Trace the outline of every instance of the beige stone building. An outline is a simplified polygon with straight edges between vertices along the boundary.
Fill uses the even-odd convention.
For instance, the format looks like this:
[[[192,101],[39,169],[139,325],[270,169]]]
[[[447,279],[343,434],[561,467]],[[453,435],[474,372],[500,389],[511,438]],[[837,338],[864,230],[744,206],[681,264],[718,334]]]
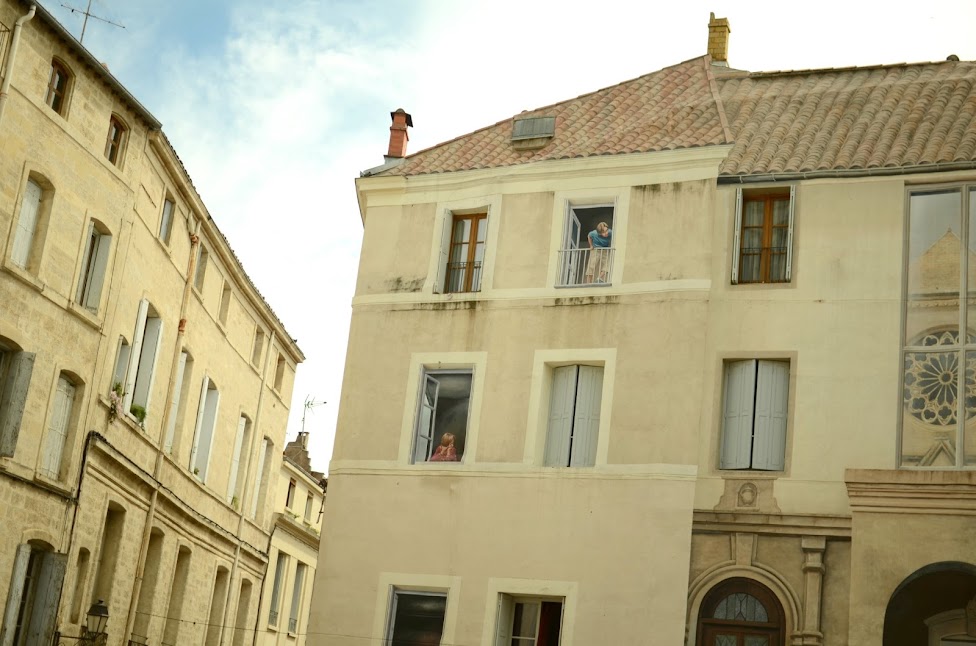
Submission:
[[[253,644],[273,522],[274,500],[295,369],[303,354],[250,280],[211,217],[157,120],[42,7],[18,0],[1,0],[0,5],[0,417],[0,645],[5,646],[45,645],[79,635],[91,605],[104,601],[109,644]]]
[[[258,643],[262,646],[306,645],[306,635],[322,525],[322,514],[327,482],[324,474],[312,469],[307,447],[308,435],[302,431],[297,439],[287,444],[279,473],[269,559],[269,570],[264,582],[262,601],[258,618]]]
[[[640,644],[678,646],[948,645],[976,643],[976,324],[969,321],[976,270],[976,62],[955,62],[751,74],[727,66],[728,21],[712,18],[707,55],[561,103],[533,110],[405,157],[410,114],[395,111],[387,160],[357,180],[364,236],[310,632],[321,645],[579,646]]]

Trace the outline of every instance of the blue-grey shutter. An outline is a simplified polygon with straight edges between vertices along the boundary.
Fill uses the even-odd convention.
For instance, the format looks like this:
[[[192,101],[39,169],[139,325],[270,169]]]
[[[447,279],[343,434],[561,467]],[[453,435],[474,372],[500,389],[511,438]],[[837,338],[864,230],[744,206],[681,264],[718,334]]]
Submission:
[[[11,261],[16,265],[25,269],[29,260],[37,225],[40,202],[43,194],[42,188],[32,180],[28,180],[22,201],[20,216],[14,234],[14,242],[11,254]]]
[[[440,384],[433,376],[425,374],[415,435],[414,463],[426,462],[430,458],[435,430],[435,418]]]
[[[163,334],[163,322],[161,318],[155,317],[148,317],[146,321],[132,397],[132,402],[140,405],[149,410],[152,390],[154,383],[156,365]]]
[[[139,304],[137,314],[137,321],[134,332],[133,341],[130,347],[128,366],[126,372],[126,381],[124,388],[123,411],[128,412],[133,401],[133,392],[138,372],[144,337],[149,303],[147,299],[142,299]]]
[[[570,466],[577,467],[585,467],[594,466],[598,439],[602,396],[603,367],[579,366],[576,394],[576,401],[572,432]]]
[[[51,552],[44,552],[40,560],[39,571],[37,577],[29,626],[27,628],[27,644],[33,644],[44,645],[52,642],[57,620],[58,609],[67,563],[67,555]]]
[[[500,594],[497,603],[497,611],[495,635],[495,646],[510,646],[512,641],[511,637],[514,618],[514,603],[512,597],[506,594]]]
[[[27,352],[8,353],[8,365],[6,378],[3,383],[3,390],[0,394],[0,456],[12,457],[15,452],[35,359],[35,354]]]
[[[759,360],[755,402],[755,418],[753,444],[752,467],[756,469],[780,471],[784,469],[787,422],[787,410],[789,386],[789,363],[782,361],[771,361]]]
[[[553,369],[552,383],[546,443],[544,461],[545,466],[560,467],[570,466],[570,454],[574,407],[575,403],[578,366],[561,366]]]
[[[13,639],[20,605],[24,589],[24,584],[32,550],[30,544],[20,544],[17,548],[10,575],[10,586],[4,611],[2,629],[0,629],[0,646],[13,646]]]
[[[742,210],[743,198],[741,188],[737,188],[736,193],[734,219],[731,271],[731,284],[738,284],[740,252],[740,245]]]
[[[95,255],[91,262],[89,274],[85,283],[85,290],[80,303],[93,312],[97,312],[100,302],[111,245],[112,235],[100,234],[96,232],[97,241],[92,251]]]
[[[793,245],[794,221],[795,199],[795,194],[796,184],[790,186],[789,213],[789,223],[787,239],[787,249],[785,275],[785,279],[787,282],[791,281],[792,267]]]
[[[728,362],[725,369],[724,405],[720,465],[721,469],[748,469],[750,465],[754,406],[754,391],[756,375],[756,360]]]

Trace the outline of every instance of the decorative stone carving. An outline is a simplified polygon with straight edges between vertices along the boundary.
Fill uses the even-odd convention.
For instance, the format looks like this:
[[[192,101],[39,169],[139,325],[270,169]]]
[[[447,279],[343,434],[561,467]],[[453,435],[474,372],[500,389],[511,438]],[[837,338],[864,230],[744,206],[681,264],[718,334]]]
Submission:
[[[737,507],[757,507],[758,491],[756,485],[750,482],[747,482],[740,486],[738,493],[737,502]]]
[[[726,478],[724,482],[725,486],[724,492],[718,503],[714,508],[717,511],[732,511],[751,512],[767,514],[777,514],[781,512],[773,495],[773,486],[774,480],[766,478],[760,479]]]

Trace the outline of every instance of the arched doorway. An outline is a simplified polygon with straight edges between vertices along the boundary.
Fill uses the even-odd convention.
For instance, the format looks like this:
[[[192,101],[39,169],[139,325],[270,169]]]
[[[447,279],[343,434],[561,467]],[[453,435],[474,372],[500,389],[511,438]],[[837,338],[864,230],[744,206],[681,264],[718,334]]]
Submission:
[[[960,562],[940,562],[923,567],[905,579],[896,589],[888,603],[885,615],[883,646],[943,646],[972,643],[976,646],[976,635],[966,635],[965,610],[968,603],[976,598],[976,565]]]
[[[757,582],[746,578],[731,578],[717,585],[707,594],[701,605],[698,619],[697,646],[785,646],[784,612],[782,606],[770,590]]]

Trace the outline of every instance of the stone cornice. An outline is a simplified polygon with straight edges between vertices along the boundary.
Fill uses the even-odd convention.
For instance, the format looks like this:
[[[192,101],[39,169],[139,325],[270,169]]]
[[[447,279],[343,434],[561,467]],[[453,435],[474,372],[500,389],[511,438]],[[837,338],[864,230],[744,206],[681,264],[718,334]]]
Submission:
[[[848,516],[789,514],[745,513],[737,511],[714,511],[696,510],[693,515],[693,532],[750,533],[766,535],[772,534],[788,536],[819,536],[843,539],[851,539],[851,520]]]
[[[847,469],[845,479],[852,511],[859,512],[929,514],[971,516],[976,515],[976,471],[952,470],[875,470]]]

